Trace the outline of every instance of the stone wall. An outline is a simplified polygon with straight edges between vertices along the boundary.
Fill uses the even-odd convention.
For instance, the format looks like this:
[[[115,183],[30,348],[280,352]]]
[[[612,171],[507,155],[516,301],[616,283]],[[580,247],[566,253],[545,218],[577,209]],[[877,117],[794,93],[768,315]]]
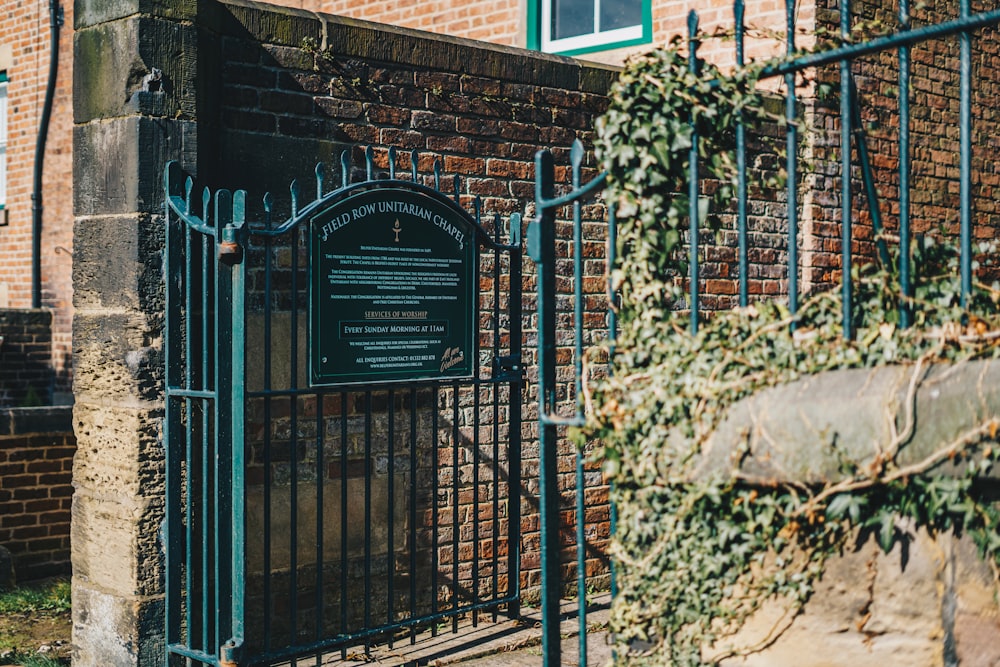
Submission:
[[[0,309],[0,408],[47,405],[52,401],[55,376],[52,367],[52,310],[24,310]]]
[[[70,574],[70,511],[72,491],[72,462],[76,450],[72,427],[71,409],[67,407],[53,408],[28,408],[0,409],[0,545],[11,552],[18,581],[28,581],[44,577]]]

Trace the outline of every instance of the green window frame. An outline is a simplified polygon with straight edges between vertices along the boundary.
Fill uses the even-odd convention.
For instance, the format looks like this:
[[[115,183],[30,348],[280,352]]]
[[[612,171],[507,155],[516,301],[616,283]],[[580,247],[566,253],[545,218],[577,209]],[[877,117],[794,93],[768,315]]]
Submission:
[[[636,45],[652,43],[652,21],[651,0],[589,0],[594,13],[592,31],[561,38],[553,33],[553,16],[557,13],[557,4],[572,0],[528,0],[528,48],[556,54],[570,56]],[[606,30],[601,29],[602,4],[606,9],[614,3],[633,2],[640,6],[641,21],[637,24]]]
[[[0,71],[0,211],[5,210],[6,202],[7,166],[8,115],[8,104],[7,89],[8,79],[6,71]],[[0,224],[4,223],[2,217],[0,217]]]

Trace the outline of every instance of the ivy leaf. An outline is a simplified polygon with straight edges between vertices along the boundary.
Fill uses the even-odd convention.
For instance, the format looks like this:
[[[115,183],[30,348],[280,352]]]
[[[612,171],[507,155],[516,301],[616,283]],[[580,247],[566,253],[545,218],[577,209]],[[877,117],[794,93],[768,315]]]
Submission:
[[[886,511],[881,511],[878,516],[880,526],[877,535],[879,545],[886,554],[890,552],[894,542],[895,534],[895,518],[893,514]]]

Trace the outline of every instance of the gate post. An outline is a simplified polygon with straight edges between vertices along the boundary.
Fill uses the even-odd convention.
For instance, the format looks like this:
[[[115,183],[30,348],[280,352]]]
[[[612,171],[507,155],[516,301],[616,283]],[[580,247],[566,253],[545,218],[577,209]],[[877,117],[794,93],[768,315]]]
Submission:
[[[539,427],[539,492],[541,580],[541,607],[543,622],[543,659],[546,667],[560,664],[560,610],[561,584],[559,499],[557,468],[557,428],[555,423],[545,417],[555,414],[556,394],[555,390],[556,368],[555,312],[554,209],[540,206],[540,202],[552,199],[554,190],[554,167],[552,155],[547,151],[539,151],[535,161],[537,218],[529,232],[529,251],[537,266],[538,316],[537,332],[538,338]]]
[[[164,471],[161,433],[163,382],[162,342],[163,296],[160,258],[163,244],[161,167],[169,158],[178,159],[189,173],[198,172],[195,89],[199,35],[194,23],[201,4],[195,0],[169,2],[77,0],[74,42],[74,273],[74,425],[79,443],[73,471],[72,545],[74,666],[145,666],[163,664],[163,554],[160,538],[164,501]]]

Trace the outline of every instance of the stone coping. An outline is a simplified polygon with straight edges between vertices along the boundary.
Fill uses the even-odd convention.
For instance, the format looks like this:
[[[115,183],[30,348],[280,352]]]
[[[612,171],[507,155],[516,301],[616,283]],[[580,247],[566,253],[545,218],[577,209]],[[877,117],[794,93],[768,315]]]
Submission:
[[[0,408],[0,437],[48,433],[62,433],[71,434],[73,430],[73,405],[65,406],[50,406],[19,408]]]
[[[893,457],[897,465],[923,467],[942,447],[961,442],[995,441],[1000,420],[1000,359],[954,363],[890,365],[873,368],[828,371],[760,391],[735,403],[703,445],[701,463],[695,475],[737,474],[751,483],[765,484],[834,482],[843,478],[845,462],[866,471],[878,458]],[[945,458],[935,459],[934,472],[962,475],[962,467]],[[990,477],[1000,476],[1000,471],[992,470]]]

